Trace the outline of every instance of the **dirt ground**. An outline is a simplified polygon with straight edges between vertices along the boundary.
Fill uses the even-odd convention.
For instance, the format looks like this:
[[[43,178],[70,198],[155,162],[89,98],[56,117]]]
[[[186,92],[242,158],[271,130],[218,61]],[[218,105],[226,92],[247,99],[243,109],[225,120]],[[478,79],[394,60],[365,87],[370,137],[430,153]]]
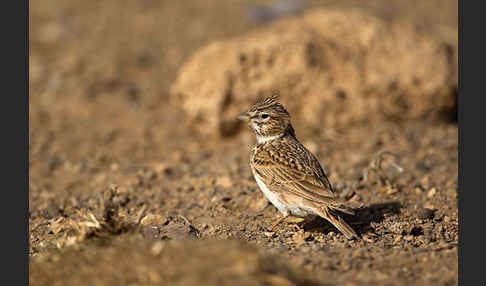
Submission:
[[[30,285],[458,285],[458,220],[457,197],[458,169],[458,128],[454,111],[434,119],[365,121],[345,128],[325,131],[306,130],[303,125],[295,124],[297,137],[316,155],[327,171],[337,193],[356,209],[356,217],[345,217],[362,236],[360,241],[349,241],[324,220],[304,224],[284,223],[271,233],[266,229],[280,214],[263,196],[250,174],[249,155],[254,139],[248,129],[228,137],[200,135],[185,112],[170,103],[170,88],[181,66],[201,47],[214,41],[242,35],[251,30],[264,28],[267,23],[259,23],[248,17],[249,6],[267,1],[153,1],[73,1],[30,1],[30,107],[29,152],[30,156],[29,231]],[[386,20],[411,21],[428,33],[436,33],[441,26],[457,29],[457,1],[345,1],[307,1],[307,10],[319,7],[342,9],[356,8]],[[384,150],[391,152],[378,172],[370,167]],[[390,166],[391,160],[403,168],[401,174]]]

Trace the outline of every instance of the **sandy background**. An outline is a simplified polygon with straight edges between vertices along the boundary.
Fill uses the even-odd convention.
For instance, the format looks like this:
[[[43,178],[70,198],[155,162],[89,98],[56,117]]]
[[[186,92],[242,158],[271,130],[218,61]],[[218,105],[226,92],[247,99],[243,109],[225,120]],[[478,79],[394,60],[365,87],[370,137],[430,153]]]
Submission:
[[[293,16],[276,19],[260,5],[272,6],[271,1],[112,1],[30,1],[29,116],[30,193],[29,197],[30,285],[457,285],[458,254],[457,183],[458,166],[457,91],[457,1],[307,1]],[[248,162],[254,138],[248,130],[234,121],[234,115],[247,109],[256,97],[279,91],[292,114],[297,136],[320,160],[339,195],[356,208],[357,216],[347,218],[364,239],[350,242],[322,219],[308,224],[282,224],[273,234],[266,229],[280,214],[266,201],[252,178]],[[391,160],[404,169],[400,174],[390,165]],[[372,168],[380,157],[384,159],[382,168]],[[393,156],[378,156],[388,150]]]

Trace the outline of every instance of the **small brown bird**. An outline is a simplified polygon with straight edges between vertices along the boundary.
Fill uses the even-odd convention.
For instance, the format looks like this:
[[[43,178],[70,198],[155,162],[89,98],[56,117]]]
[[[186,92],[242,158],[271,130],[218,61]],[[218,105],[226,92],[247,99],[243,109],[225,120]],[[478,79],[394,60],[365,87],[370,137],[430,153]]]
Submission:
[[[335,198],[333,189],[327,177],[315,156],[298,141],[290,121],[290,115],[284,107],[277,101],[278,96],[274,95],[256,103],[246,112],[239,116],[238,119],[245,121],[256,135],[257,143],[251,154],[250,165],[255,179],[259,187],[269,201],[284,215],[270,227],[271,231],[290,216],[301,218],[319,216],[329,221],[349,239],[358,238],[357,233],[338,215],[338,211],[350,214],[355,214],[352,210],[344,206],[340,200]]]

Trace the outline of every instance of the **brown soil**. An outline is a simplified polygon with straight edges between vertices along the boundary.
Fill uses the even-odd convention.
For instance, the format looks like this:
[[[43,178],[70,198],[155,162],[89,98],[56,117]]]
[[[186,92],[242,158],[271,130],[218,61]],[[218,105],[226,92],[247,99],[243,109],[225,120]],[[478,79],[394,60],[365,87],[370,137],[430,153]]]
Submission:
[[[318,131],[296,121],[296,135],[321,160],[337,193],[355,207],[357,216],[346,218],[363,237],[358,241],[348,241],[326,221],[318,220],[304,224],[284,223],[273,233],[266,229],[280,214],[266,201],[251,176],[248,162],[250,149],[255,140],[246,128],[230,137],[200,135],[195,124],[183,110],[170,104],[170,88],[183,64],[204,45],[263,28],[245,18],[248,2],[215,0],[209,1],[70,1],[51,0],[30,2],[30,192],[29,199],[30,285],[458,285],[458,212],[457,208],[458,132],[453,110],[432,120],[404,118],[384,118]],[[457,29],[457,1],[365,1],[308,1],[308,7],[356,8],[386,20],[414,22],[426,33],[441,34],[444,28]],[[378,171],[370,167],[385,149],[393,154]],[[401,174],[389,165],[392,160],[404,169]]]

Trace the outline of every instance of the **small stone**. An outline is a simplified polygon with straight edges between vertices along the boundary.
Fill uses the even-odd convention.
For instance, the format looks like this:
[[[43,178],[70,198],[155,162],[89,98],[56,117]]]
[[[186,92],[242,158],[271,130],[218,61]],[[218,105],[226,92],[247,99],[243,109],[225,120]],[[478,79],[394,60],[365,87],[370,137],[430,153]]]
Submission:
[[[140,222],[141,225],[146,226],[160,226],[164,224],[167,220],[163,217],[159,215],[149,214],[148,213],[145,217],[144,216]]]
[[[161,237],[166,239],[180,241],[180,240],[189,239],[197,239],[201,237],[200,231],[193,226],[191,225],[187,225],[182,223],[174,222],[174,223],[164,226],[160,229]]]
[[[424,176],[420,181],[421,186],[427,189],[428,188],[430,184],[430,180],[429,176]]]
[[[403,238],[407,241],[410,241],[414,239],[414,236],[412,235],[407,235]]]
[[[152,255],[156,256],[160,254],[164,247],[164,243],[162,241],[158,241],[154,243],[151,249],[151,251]]]
[[[276,236],[275,232],[264,232],[264,235],[267,237],[272,238],[276,237]]]
[[[262,196],[254,196],[250,199],[250,203],[249,208],[253,211],[258,213],[262,211],[267,207],[269,203],[267,199],[262,195]]]
[[[311,233],[307,232],[304,234],[304,240],[306,241],[310,241],[314,240],[314,238]]]
[[[43,217],[47,219],[51,219],[55,217],[60,213],[60,209],[56,206],[54,205],[52,205],[42,211],[42,213]]]
[[[287,279],[283,277],[272,274],[269,274],[263,277],[264,282],[266,282],[265,285],[271,285],[290,286],[294,286],[295,284]]]
[[[432,188],[428,191],[427,196],[427,197],[431,198],[432,197],[436,194],[437,191],[436,188]]]
[[[218,177],[216,181],[216,185],[218,185],[224,188],[228,188],[232,186],[233,185],[232,182],[228,176],[221,176],[223,177]]]
[[[372,238],[367,235],[364,235],[362,238],[364,241],[372,243],[370,242],[374,242]]]
[[[436,210],[435,206],[433,204],[429,203],[425,203],[423,206],[423,208],[431,209],[432,210]]]
[[[444,215],[440,213],[439,213],[434,217],[434,221],[439,222],[443,220]]]
[[[374,277],[378,280],[383,280],[388,278],[389,276],[388,274],[378,271],[374,273]]]
[[[308,232],[302,231],[304,230],[299,230],[299,231],[295,233],[292,237],[292,238],[297,244],[301,244],[306,242],[307,241],[311,240],[312,235]]]
[[[456,189],[448,189],[446,192],[448,197],[453,198],[457,198],[457,193]]]
[[[429,219],[433,219],[435,215],[434,212],[434,210],[427,208],[421,208],[417,213],[417,217],[420,219],[424,219],[422,220]]]
[[[449,223],[451,220],[452,219],[448,216],[444,216],[443,221],[447,223]]]
[[[168,164],[158,162],[160,163],[155,163],[151,164],[152,167],[156,173],[160,174],[171,175],[173,170],[171,168]]]
[[[161,279],[159,274],[157,272],[153,271],[149,271],[148,274],[148,276],[151,282],[155,283],[159,283]]]

